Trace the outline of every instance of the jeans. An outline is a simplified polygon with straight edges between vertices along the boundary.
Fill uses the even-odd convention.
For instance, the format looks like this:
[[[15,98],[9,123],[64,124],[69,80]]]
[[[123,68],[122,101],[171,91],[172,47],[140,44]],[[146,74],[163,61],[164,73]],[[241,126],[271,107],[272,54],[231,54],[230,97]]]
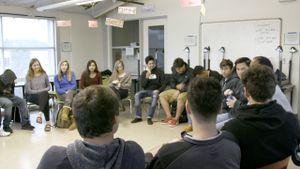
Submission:
[[[141,103],[141,99],[147,97],[151,97],[152,99],[152,101],[148,111],[148,117],[146,118],[152,118],[154,114],[156,108],[158,97],[159,91],[157,90],[142,90],[135,94],[135,108],[136,116],[137,118],[141,118],[142,116]]]
[[[30,123],[29,120],[29,112],[27,107],[26,102],[25,100],[17,96],[14,96],[10,97],[0,97],[0,105],[5,109],[4,114],[3,127],[9,127],[10,121],[11,121],[12,109],[13,105],[17,107],[19,111],[21,118],[21,125],[26,125],[24,124]]]

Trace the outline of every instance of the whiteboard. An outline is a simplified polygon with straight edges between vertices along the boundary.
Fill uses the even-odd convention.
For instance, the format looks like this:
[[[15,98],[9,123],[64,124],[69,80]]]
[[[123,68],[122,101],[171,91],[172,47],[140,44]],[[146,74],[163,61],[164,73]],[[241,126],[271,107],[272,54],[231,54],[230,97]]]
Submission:
[[[210,69],[215,70],[219,70],[219,64],[221,61],[223,56],[219,49],[223,46],[225,49],[224,58],[229,59],[234,63],[237,58],[242,57],[248,57],[251,59],[254,57],[259,55],[268,57],[272,62],[274,66],[274,69],[278,68],[279,62],[279,53],[275,50],[277,46],[281,44],[281,19],[276,19],[247,20],[235,21],[209,22],[201,24],[201,50],[202,52],[204,47],[210,46],[210,61],[211,59]],[[204,54],[205,53],[201,52],[201,62],[203,63]]]

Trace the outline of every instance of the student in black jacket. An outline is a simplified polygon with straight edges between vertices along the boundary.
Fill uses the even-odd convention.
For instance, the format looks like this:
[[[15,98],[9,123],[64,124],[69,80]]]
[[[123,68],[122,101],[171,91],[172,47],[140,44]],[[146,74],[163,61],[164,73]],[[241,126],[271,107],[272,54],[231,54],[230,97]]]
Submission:
[[[245,89],[245,95],[248,101],[247,105],[243,106],[238,110],[237,117],[226,123],[222,129],[230,132],[235,136],[239,143],[241,150],[241,169],[251,169],[261,167],[284,159],[291,155],[300,138],[300,132],[299,123],[292,113],[286,112],[281,105],[272,100],[272,97],[275,91],[276,83],[275,77],[273,71],[269,67],[262,65],[259,65],[250,67],[243,77],[242,82]]]
[[[151,97],[152,101],[148,111],[148,115],[147,120],[148,125],[152,125],[153,124],[152,120],[156,107],[159,93],[163,91],[165,87],[165,81],[164,72],[158,68],[156,66],[156,62],[153,56],[148,56],[144,59],[147,65],[147,70],[143,71],[141,77],[141,85],[144,90],[142,90],[135,94],[135,106],[136,118],[130,122],[133,123],[141,122],[142,120],[141,99],[145,98],[146,97]]]
[[[193,69],[189,67],[189,65],[188,64],[184,62],[182,58],[176,58],[173,63],[172,71],[172,75],[170,81],[170,87],[172,88],[163,92],[159,95],[160,102],[164,111],[166,115],[166,117],[162,122],[162,124],[165,124],[174,127],[178,125],[179,119],[184,109],[184,107],[186,99],[186,95],[187,87],[192,77],[193,73]],[[177,101],[176,113],[176,117],[172,117],[169,104],[170,103],[175,101]]]

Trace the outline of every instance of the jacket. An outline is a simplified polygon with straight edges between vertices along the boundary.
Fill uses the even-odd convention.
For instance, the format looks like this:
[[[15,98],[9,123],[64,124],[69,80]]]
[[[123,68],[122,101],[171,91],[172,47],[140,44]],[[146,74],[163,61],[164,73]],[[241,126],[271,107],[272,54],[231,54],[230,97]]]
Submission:
[[[239,142],[241,149],[241,169],[246,168],[252,169],[264,166],[275,162],[284,159],[292,154],[300,138],[300,131],[299,124],[297,120],[293,114],[285,111],[282,106],[276,103],[276,101],[272,101],[266,104],[258,104],[242,106],[238,113],[237,118],[233,119],[225,124],[222,130],[226,130],[232,133],[236,138]]]

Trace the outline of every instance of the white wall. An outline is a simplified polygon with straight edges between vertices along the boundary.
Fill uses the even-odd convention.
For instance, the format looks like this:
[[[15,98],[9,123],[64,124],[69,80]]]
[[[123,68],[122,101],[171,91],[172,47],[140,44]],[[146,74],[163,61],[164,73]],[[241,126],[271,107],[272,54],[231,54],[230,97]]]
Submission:
[[[31,16],[41,16],[56,17],[56,19],[67,20],[72,20],[72,26],[68,28],[57,28],[57,37],[58,57],[60,58],[69,60],[71,65],[71,69],[75,72],[77,78],[80,78],[81,72],[86,68],[87,60],[94,59],[98,64],[98,68],[102,69],[106,68],[106,63],[104,63],[102,58],[103,56],[102,52],[103,46],[102,39],[99,37],[104,36],[102,28],[92,29],[87,27],[88,21],[92,18],[88,15],[69,13],[57,12],[53,13],[49,12],[37,12],[36,10],[28,8],[24,8],[5,6],[0,6],[1,13],[6,13],[25,14]],[[72,52],[62,52],[60,46],[64,42],[72,42]]]
[[[179,0],[147,0],[146,3],[152,4],[154,3],[156,7],[154,12],[141,13],[141,6],[137,5],[138,9],[137,11],[137,15],[121,15],[115,10],[107,14],[107,17],[129,20],[137,19],[141,18],[146,19],[150,19],[154,17],[163,17],[167,16],[167,21],[166,25],[165,34],[167,34],[167,38],[165,40],[165,72],[170,73],[172,64],[174,59],[178,57],[182,57],[187,62],[187,53],[182,50],[185,48],[184,41],[184,37],[188,35],[198,35],[199,29],[199,24],[200,16],[199,7],[187,8],[181,8]],[[199,63],[199,40],[197,40],[197,46],[190,47],[190,54],[191,66],[193,67]],[[196,37],[199,38],[199,36]]]
[[[165,72],[170,72],[170,68],[174,59],[179,56],[182,56],[186,61],[186,53],[183,52],[184,44],[184,36],[191,34],[196,34],[198,41],[196,46],[191,48],[191,63],[192,67],[197,64],[201,63],[199,41],[200,9],[199,7],[181,8],[179,0],[150,0],[146,3],[154,3],[156,7],[155,13],[142,13],[138,9],[138,14],[133,16],[123,15],[119,15],[116,10],[109,13],[108,17],[123,19],[132,19],[143,18],[145,19],[153,17],[167,17],[167,30],[164,31],[167,35],[165,51],[167,50],[165,58]],[[300,32],[300,14],[299,10],[300,6],[300,1],[296,1],[281,3],[277,0],[218,0],[210,0],[205,2],[206,10],[206,15],[200,18],[202,22],[236,20],[256,19],[277,18],[282,18],[282,39],[284,39],[284,32]],[[299,87],[299,52],[293,57],[292,82],[295,86],[293,94],[293,107],[294,113],[300,112],[300,106],[298,106],[299,94],[300,94]],[[295,46],[300,51],[300,45],[286,45],[282,42],[283,50],[284,48],[283,56],[285,57],[290,56],[288,50],[291,46]],[[286,75],[288,75],[288,57],[283,66],[283,70]]]

